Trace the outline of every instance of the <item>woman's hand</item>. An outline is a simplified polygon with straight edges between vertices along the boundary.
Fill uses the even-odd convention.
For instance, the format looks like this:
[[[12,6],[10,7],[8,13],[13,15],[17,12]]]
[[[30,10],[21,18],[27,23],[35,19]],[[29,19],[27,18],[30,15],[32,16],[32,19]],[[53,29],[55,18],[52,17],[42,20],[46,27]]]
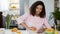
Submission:
[[[37,29],[34,27],[30,27],[30,30],[35,31]]]
[[[36,31],[36,28],[34,27],[30,27],[27,29],[34,31]]]
[[[37,33],[41,33],[45,31],[45,29],[44,28],[40,28],[37,32]]]

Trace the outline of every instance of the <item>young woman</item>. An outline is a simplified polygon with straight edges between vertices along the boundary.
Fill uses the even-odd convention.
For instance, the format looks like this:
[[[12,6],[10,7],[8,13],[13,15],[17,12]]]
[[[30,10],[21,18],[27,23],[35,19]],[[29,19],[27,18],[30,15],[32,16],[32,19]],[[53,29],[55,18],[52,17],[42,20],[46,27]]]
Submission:
[[[32,4],[32,6],[30,7],[30,13],[27,13],[23,15],[17,19],[18,24],[22,25],[24,27],[29,30],[35,29],[36,32],[43,32],[44,31],[44,26],[45,26],[45,28],[51,28],[50,25],[48,24],[48,22],[45,17],[46,16],[46,13],[45,13],[45,6],[44,6],[44,3],[42,1],[37,1],[37,2],[35,2],[34,4]],[[43,25],[45,25],[43,26]]]

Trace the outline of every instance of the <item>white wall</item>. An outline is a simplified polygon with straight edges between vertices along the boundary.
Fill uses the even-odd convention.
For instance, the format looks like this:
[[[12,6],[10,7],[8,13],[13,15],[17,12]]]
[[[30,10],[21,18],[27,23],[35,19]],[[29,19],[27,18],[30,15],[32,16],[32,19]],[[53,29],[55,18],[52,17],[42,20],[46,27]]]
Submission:
[[[7,0],[0,0],[0,11],[5,11],[9,10],[9,1]]]
[[[39,1],[43,1],[45,5],[46,11],[46,16],[47,20],[49,20],[50,13],[54,11],[54,0],[40,0]],[[38,1],[38,0],[29,0],[29,7],[36,1]],[[50,25],[52,26],[54,22],[54,20],[50,20],[52,21],[48,21]]]
[[[24,10],[25,14],[27,12],[29,12],[29,0],[25,0],[24,6]]]

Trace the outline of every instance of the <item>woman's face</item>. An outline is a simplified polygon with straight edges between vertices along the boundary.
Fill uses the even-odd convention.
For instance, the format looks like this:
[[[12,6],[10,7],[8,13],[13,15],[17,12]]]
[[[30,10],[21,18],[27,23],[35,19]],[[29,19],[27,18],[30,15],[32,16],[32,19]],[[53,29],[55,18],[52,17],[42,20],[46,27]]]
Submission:
[[[36,8],[36,15],[39,15],[42,10],[43,6],[42,5],[38,5]]]

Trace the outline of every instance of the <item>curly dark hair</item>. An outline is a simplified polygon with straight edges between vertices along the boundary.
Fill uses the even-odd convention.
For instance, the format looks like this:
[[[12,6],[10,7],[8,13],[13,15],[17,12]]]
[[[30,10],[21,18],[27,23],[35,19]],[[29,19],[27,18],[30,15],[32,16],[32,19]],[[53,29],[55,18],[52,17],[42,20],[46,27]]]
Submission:
[[[30,14],[34,16],[36,12],[36,8],[38,5],[42,5],[43,7],[41,13],[38,15],[42,18],[44,18],[46,16],[45,7],[44,3],[42,1],[38,1],[34,3],[33,3],[31,7],[30,8]]]

